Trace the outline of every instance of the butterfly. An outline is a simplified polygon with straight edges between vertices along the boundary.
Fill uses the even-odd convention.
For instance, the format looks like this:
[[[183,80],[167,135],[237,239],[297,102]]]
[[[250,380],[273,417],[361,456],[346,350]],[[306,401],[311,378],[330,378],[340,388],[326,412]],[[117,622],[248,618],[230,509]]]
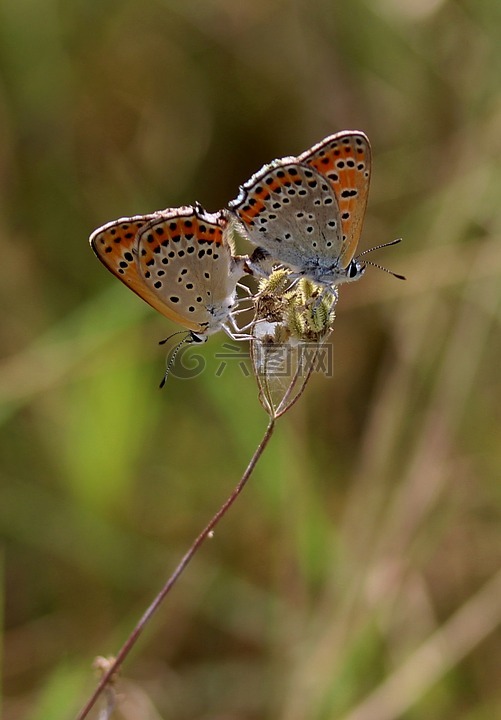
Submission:
[[[371,146],[366,134],[359,131],[343,131],[326,138],[297,157],[284,157],[266,165],[241,186],[237,198],[228,203],[229,210],[237,225],[257,248],[251,258],[250,267],[258,270],[275,261],[288,266],[298,276],[305,276],[317,284],[332,288],[338,284],[359,279],[365,271],[367,263],[358,261],[362,254],[354,258],[360,237],[367,203],[371,172]]]
[[[183,326],[189,331],[191,340],[195,342],[205,341],[210,335],[222,329],[233,339],[242,339],[235,321],[233,313],[238,302],[236,285],[245,271],[246,256],[235,256],[228,220],[222,212],[214,214],[206,212],[199,203],[192,206],[185,206],[116,220],[96,229],[90,236],[91,247],[104,266],[140,297],[167,318]]]

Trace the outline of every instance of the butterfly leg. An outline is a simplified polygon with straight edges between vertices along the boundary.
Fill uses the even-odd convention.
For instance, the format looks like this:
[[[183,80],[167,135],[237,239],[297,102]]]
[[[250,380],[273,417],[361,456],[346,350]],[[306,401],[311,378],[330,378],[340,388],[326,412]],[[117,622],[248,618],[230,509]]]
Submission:
[[[252,340],[253,336],[243,332],[238,328],[235,333],[227,324],[222,324],[222,328],[226,333],[232,340],[237,341]]]

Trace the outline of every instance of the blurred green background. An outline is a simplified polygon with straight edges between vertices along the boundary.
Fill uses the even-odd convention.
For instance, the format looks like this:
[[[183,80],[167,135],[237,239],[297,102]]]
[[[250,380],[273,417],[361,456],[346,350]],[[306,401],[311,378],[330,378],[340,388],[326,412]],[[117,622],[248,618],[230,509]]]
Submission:
[[[95,654],[113,654],[195,536],[238,480],[267,424],[253,381],[233,362],[216,378],[223,336],[214,337],[200,350],[207,362],[205,373],[192,380],[171,379],[160,393],[165,351],[156,342],[176,329],[108,274],[92,254],[86,238],[95,227],[118,217],[199,201],[213,212],[236,195],[239,184],[274,157],[299,153],[329,133],[360,128],[370,136],[374,155],[373,178],[361,248],[403,236],[404,243],[373,258],[409,278],[405,284],[373,269],[360,283],[341,289],[334,334],[335,377],[314,376],[299,404],[279,422],[275,435],[243,496],[189,569],[124,666],[119,689],[124,719],[229,720],[490,720],[501,715],[501,520],[501,327],[501,3],[497,0],[276,0],[39,0],[3,0],[0,8],[0,238],[2,244],[1,417],[3,422],[0,497],[4,685],[3,716],[9,720],[71,719],[95,685],[91,664]]]

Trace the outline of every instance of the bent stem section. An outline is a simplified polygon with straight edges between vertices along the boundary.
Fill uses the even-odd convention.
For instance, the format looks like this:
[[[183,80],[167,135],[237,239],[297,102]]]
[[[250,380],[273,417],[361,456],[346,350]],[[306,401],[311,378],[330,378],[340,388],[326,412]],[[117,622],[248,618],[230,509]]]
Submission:
[[[104,673],[94,692],[76,718],[76,720],[84,720],[101,694],[119,670],[122,664],[133,647],[147,624],[171,590],[197,551],[233,504],[244,488],[267,445],[273,433],[276,419],[272,416],[262,439],[255,451],[242,477],[230,495],[203,530],[194,541],[154,600],[144,613],[116,656]]]

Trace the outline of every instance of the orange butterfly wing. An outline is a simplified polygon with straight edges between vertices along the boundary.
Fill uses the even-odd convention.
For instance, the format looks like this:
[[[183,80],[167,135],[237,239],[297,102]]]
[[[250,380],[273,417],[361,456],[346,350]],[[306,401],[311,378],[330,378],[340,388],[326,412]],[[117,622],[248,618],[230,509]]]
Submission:
[[[138,272],[136,244],[137,234],[151,222],[160,219],[163,215],[162,211],[150,214],[117,219],[96,229],[91,235],[89,240],[92,248],[96,255],[106,268],[149,305],[169,319],[195,332],[202,330],[198,324],[189,322],[186,317],[179,314],[165,304],[161,298],[152,290],[148,286]]]
[[[311,166],[323,175],[330,183],[338,202],[342,233],[342,242],[340,256],[340,267],[346,267],[354,256],[360,239],[367,203],[371,171],[371,148],[369,140],[365,134],[359,131],[342,131],[326,138],[299,156],[298,160]]]

